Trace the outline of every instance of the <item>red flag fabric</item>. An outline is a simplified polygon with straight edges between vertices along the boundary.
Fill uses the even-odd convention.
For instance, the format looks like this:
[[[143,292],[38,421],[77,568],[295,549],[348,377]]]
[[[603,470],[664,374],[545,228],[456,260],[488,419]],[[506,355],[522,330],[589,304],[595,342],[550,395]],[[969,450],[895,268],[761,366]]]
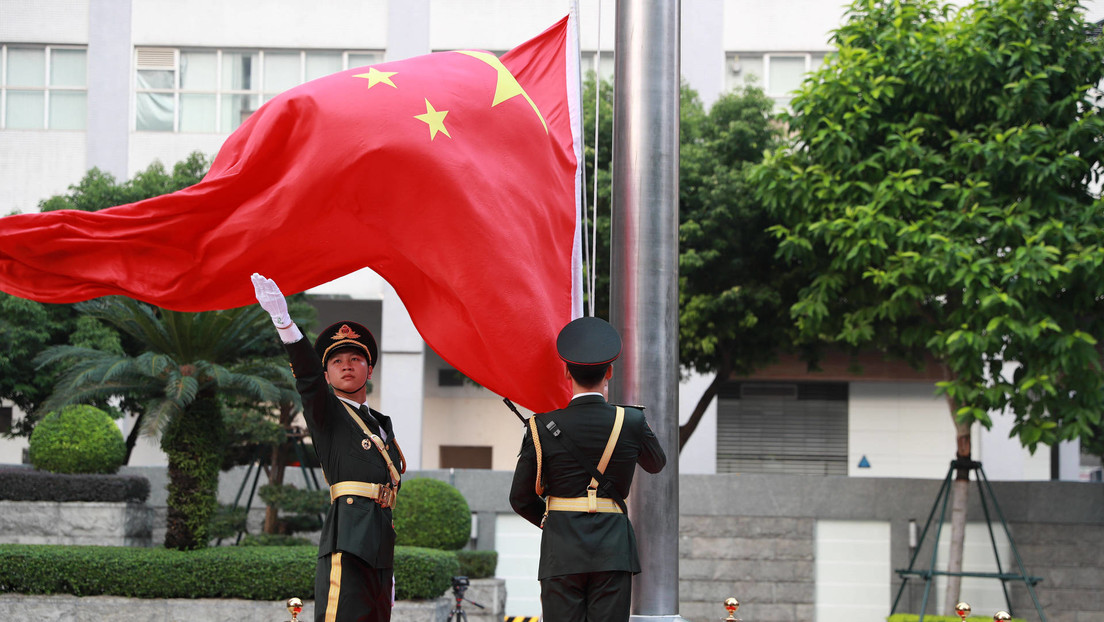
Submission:
[[[202,182],[179,192],[97,212],[61,211],[0,217],[0,290],[41,302],[73,302],[105,295],[122,295],[179,311],[213,310],[255,304],[250,276],[255,271],[275,280],[285,293],[303,291],[364,267],[371,268],[395,288],[425,342],[453,366],[482,386],[537,412],[561,407],[570,396],[555,353],[555,335],[564,324],[581,314],[579,216],[581,150],[577,48],[572,15],[501,57],[478,51],[443,52],[346,71],[303,84],[267,102],[227,139]]]

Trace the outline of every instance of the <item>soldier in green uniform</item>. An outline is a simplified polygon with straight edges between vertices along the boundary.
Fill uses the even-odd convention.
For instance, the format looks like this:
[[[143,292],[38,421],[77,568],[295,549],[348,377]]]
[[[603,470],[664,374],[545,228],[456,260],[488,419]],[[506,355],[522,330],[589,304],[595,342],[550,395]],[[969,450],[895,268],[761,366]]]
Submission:
[[[393,559],[395,539],[392,511],[405,464],[389,418],[366,405],[366,384],[378,359],[378,346],[368,329],[354,321],[339,322],[321,331],[313,348],[289,316],[285,298],[273,281],[255,273],[252,278],[258,303],[270,314],[289,355],[306,421],[330,491],[331,503],[322,527],[315,578],[315,622],[389,622],[393,600]]]
[[[544,622],[607,622],[628,621],[630,612],[632,576],[641,571],[633,529],[624,506],[637,464],[650,473],[657,473],[666,465],[666,455],[639,408],[613,406],[607,402],[613,361],[621,354],[621,338],[613,327],[600,318],[586,317],[574,320],[564,327],[557,338],[557,351],[565,364],[564,375],[572,384],[574,396],[565,408],[532,416],[529,421],[512,482],[510,501],[515,512],[543,529],[538,575]]]

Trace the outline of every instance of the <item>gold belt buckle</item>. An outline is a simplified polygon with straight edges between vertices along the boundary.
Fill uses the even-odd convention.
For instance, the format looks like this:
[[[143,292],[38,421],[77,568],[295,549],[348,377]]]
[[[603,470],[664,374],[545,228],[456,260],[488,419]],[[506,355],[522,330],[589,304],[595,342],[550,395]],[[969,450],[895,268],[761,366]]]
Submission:
[[[379,486],[378,501],[382,507],[388,508],[393,506],[394,493],[390,486],[382,484]]]
[[[596,489],[594,488],[588,487],[587,491],[588,513],[597,513],[597,506]]]

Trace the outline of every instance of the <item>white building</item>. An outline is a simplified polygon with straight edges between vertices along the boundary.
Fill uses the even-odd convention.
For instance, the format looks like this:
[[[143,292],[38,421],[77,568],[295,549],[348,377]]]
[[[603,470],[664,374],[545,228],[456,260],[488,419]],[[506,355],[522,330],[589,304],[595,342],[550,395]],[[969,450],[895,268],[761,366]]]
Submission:
[[[197,150],[213,156],[227,135],[268,98],[298,83],[345,68],[449,49],[478,48],[502,52],[541,32],[570,10],[569,0],[253,0],[0,0],[0,188],[0,213],[34,212],[39,201],[64,192],[94,166],[125,180],[157,159],[169,166]],[[826,434],[835,439],[821,468],[854,476],[942,478],[952,457],[954,432],[944,401],[935,396],[932,380],[910,372],[812,378],[775,369],[752,381],[733,385],[713,403],[679,459],[682,474],[758,468],[738,459],[741,436],[727,433],[735,426],[764,425],[764,437],[783,438],[764,413],[781,404],[785,412],[808,407],[811,388],[828,392],[813,397],[820,428],[801,426],[780,444],[801,448],[802,436]],[[365,312],[378,314],[382,354],[372,398],[376,406],[393,417],[405,447],[412,468],[477,467],[507,470],[513,467],[522,427],[497,397],[483,389],[451,382],[451,370],[419,337],[392,288],[373,274],[363,270],[311,291],[361,301]],[[830,53],[830,31],[841,23],[843,4],[818,0],[683,0],[682,5],[682,74],[707,103],[752,76],[783,106],[803,76]],[[1007,435],[1012,423],[998,417],[993,430],[975,430],[976,457],[985,463],[991,479],[1078,479],[1078,446],[1063,446],[1054,464],[1047,448],[1031,456]],[[580,37],[586,69],[601,49],[601,72],[607,76],[613,67],[614,2],[580,1]],[[680,421],[685,421],[709,379],[693,376],[680,387]],[[140,447],[131,464],[162,464],[163,458],[153,440]],[[25,441],[0,441],[0,463],[20,462]],[[1099,19],[1104,3],[1090,2],[1090,18]]]

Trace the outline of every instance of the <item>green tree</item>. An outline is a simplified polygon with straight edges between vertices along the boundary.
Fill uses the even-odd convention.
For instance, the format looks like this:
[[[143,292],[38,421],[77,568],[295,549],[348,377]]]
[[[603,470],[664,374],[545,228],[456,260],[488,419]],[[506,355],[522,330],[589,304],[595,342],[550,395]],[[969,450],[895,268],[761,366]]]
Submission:
[[[155,161],[144,170],[139,172],[130,180],[120,183],[112,175],[97,168],[91,169],[79,183],[69,186],[69,194],[51,197],[39,203],[39,209],[43,212],[67,209],[86,211],[98,211],[105,208],[127,204],[178,191],[198,183],[203,178],[211,163],[205,155],[197,151],[174,165],[172,173],[168,173],[161,161]]]
[[[755,196],[748,177],[751,167],[762,159],[763,152],[777,143],[780,127],[772,121],[773,101],[756,88],[745,88],[724,95],[705,113],[697,99],[684,97],[680,153],[679,258],[679,335],[680,365],[713,377],[687,422],[679,428],[679,449],[685,445],[721,386],[734,375],[746,376],[776,359],[778,353],[794,344],[793,325],[785,311],[795,298],[802,271],[779,269],[773,257],[778,244],[766,230],[773,222]]]
[[[967,467],[971,458],[970,425],[991,426],[990,412],[1009,412],[1014,418],[1013,432],[1028,449],[1080,437],[1098,443],[1104,392],[1099,336],[1104,334],[1101,294],[1104,289],[1104,213],[1092,188],[1098,180],[1104,133],[1096,89],[1104,76],[1104,55],[1075,2],[1066,0],[982,0],[955,11],[932,0],[906,2],[856,0],[834,38],[839,52],[800,88],[787,121],[791,134],[788,146],[770,154],[755,178],[764,200],[779,219],[780,257],[817,275],[791,310],[803,335],[857,347],[877,347],[917,362],[930,353],[939,362],[945,379],[936,386],[947,402],[957,430],[957,465]],[[969,468],[960,468],[953,484],[951,572],[960,571]],[[957,601],[959,577],[948,582],[947,610]]]
[[[53,392],[41,407],[49,412],[64,405],[104,399],[120,394],[138,396],[146,405],[138,426],[151,435],[159,433],[169,464],[168,522],[165,547],[190,550],[206,546],[208,525],[216,507],[218,474],[226,439],[220,397],[239,396],[259,402],[272,404],[290,400],[291,375],[284,361],[263,354],[272,344],[272,328],[267,314],[257,305],[228,310],[197,313],[166,311],[122,297],[107,297],[77,304],[77,311],[110,324],[144,346],[138,356],[70,346],[53,346],[42,353],[36,362],[45,366],[60,365],[64,370]]]
[[[15,436],[29,436],[39,416],[39,404],[50,393],[57,376],[57,368],[37,368],[33,363],[34,357],[49,346],[68,345],[107,350],[121,353],[123,345],[117,332],[92,318],[80,316],[71,304],[45,304],[19,298],[0,292],[0,397],[13,403],[27,415],[16,423],[11,434]],[[67,209],[94,211],[137,201],[182,189],[198,182],[206,172],[210,162],[202,153],[194,152],[173,167],[171,175],[160,162],[155,162],[127,182],[119,183],[110,175],[93,167],[79,183],[70,186],[68,194],[54,196],[39,203],[40,212]],[[137,437],[136,431],[127,438],[127,455],[128,459]],[[117,414],[120,410],[104,403],[96,405]],[[138,408],[137,404],[127,403],[122,410]]]
[[[755,197],[748,181],[749,166],[761,160],[763,152],[777,142],[780,128],[772,119],[773,102],[757,88],[745,88],[723,95],[707,112],[696,92],[683,84],[680,95],[679,304],[680,366],[714,376],[685,424],[679,429],[679,447],[685,446],[722,384],[734,374],[746,375],[772,361],[794,342],[792,323],[785,314],[801,280],[799,269],[780,271],[772,258],[778,243],[766,230],[773,223]],[[587,179],[594,180],[594,100],[596,92],[601,94],[598,133],[597,252],[591,262],[596,276],[596,315],[608,318],[609,286],[612,119],[612,87],[608,81],[598,82],[592,72],[584,84],[584,109]]]

